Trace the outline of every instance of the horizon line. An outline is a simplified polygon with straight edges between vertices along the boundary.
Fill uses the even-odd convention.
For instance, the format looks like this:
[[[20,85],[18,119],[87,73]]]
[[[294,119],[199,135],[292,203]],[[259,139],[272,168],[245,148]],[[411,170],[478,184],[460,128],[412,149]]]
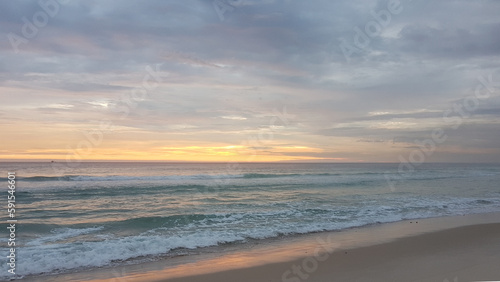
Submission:
[[[267,161],[192,161],[170,160],[84,160],[77,162],[70,162],[73,163],[185,163],[212,164],[235,163],[248,163],[263,164],[267,163],[272,164],[339,164],[398,164],[402,162],[384,161],[371,161],[367,162],[363,161],[339,161],[335,162],[327,161],[313,161],[315,160],[307,161]],[[67,163],[67,161],[54,159],[55,160],[26,159],[0,159],[0,163],[21,163],[25,162],[36,163]],[[435,164],[500,164],[500,162],[479,162],[457,161],[450,162],[436,161],[431,161],[420,164]]]

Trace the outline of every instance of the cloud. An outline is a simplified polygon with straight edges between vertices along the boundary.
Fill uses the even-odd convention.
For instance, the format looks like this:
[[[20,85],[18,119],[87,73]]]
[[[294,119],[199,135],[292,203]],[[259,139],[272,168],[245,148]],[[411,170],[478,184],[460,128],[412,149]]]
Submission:
[[[398,161],[395,155],[419,138],[427,138],[434,128],[442,128],[449,133],[449,140],[439,148],[444,151],[443,160],[459,160],[461,149],[468,158],[473,154],[467,148],[488,148],[489,155],[500,156],[497,134],[500,103],[497,92],[483,100],[457,131],[442,117],[453,105],[474,94],[480,76],[492,75],[493,82],[500,81],[499,1],[401,1],[402,13],[393,14],[390,21],[370,43],[348,61],[339,46],[342,39],[354,43],[357,28],[363,30],[368,23],[375,20],[373,14],[387,9],[387,0],[337,1],[320,0],[312,2],[294,0],[230,1],[234,9],[226,11],[222,22],[210,0],[166,1],[124,0],[118,5],[111,1],[69,1],[31,38],[25,38],[16,53],[8,39],[9,34],[23,35],[23,17],[32,22],[34,13],[43,10],[37,2],[0,2],[0,36],[5,39],[0,46],[0,91],[2,98],[2,119],[9,124],[47,126],[63,138],[61,142],[69,145],[79,138],[78,130],[94,128],[99,120],[110,120],[118,130],[104,138],[122,146],[120,139],[141,142],[146,138],[167,148],[171,142],[179,147],[207,142],[215,148],[241,144],[249,139],[272,133],[271,143],[258,145],[264,153],[275,156],[337,159]],[[161,66],[162,78],[155,89],[150,89],[144,99],[132,100],[132,91],[143,84],[147,66]],[[279,150],[275,143],[319,149],[313,152]],[[290,116],[287,124],[280,123],[275,113],[286,106]],[[20,138],[22,134],[12,127],[3,130]],[[477,151],[477,160],[490,159],[484,152]],[[71,126],[76,129],[69,134],[58,134]],[[347,152],[332,150],[333,143]],[[125,116],[118,106],[130,109]],[[39,143],[41,147],[53,149],[49,144]]]

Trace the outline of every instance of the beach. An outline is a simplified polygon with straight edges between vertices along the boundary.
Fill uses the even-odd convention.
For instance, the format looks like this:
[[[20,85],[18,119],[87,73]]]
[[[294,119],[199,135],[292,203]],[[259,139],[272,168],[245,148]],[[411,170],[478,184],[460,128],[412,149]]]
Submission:
[[[493,260],[486,253],[494,242],[489,239],[497,228],[500,209],[500,167],[496,165],[474,164],[425,164],[411,174],[400,175],[395,164],[240,164],[229,169],[226,164],[110,163],[86,163],[63,175],[56,174],[50,165],[39,163],[6,163],[16,174],[16,200],[20,206],[16,224],[16,274],[9,273],[5,263],[0,280],[55,281],[178,281],[235,281],[231,275],[241,276],[237,281],[293,281],[356,281],[366,277],[372,279],[382,274],[381,281],[408,274],[413,281],[429,278],[434,271],[447,271],[449,279],[454,279],[452,266],[467,273],[476,273],[465,266]],[[0,241],[5,243],[0,249],[8,254],[6,230]],[[455,228],[475,228],[489,232],[464,231]],[[448,232],[445,236],[434,232]],[[458,240],[445,240],[447,236]]]
[[[115,281],[163,281],[167,282],[226,281],[280,281],[284,282],[311,281],[317,282],[328,281],[471,281],[499,281],[500,275],[500,213],[487,213],[470,215],[409,220],[350,229],[337,232],[323,232],[271,240],[248,247],[216,254],[180,257],[143,264],[100,269],[93,271],[30,279],[24,281],[90,281],[94,282]]]
[[[500,262],[500,224],[485,224],[457,228],[421,235],[404,238],[393,242],[380,244],[372,246],[340,250],[334,253],[326,260],[316,265],[309,260],[310,256],[298,259],[291,262],[270,264],[250,268],[224,271],[202,275],[160,280],[158,281],[185,282],[203,281],[207,282],[226,281],[311,281],[319,282],[334,281],[464,281],[498,281],[500,277],[498,266]],[[303,267],[293,272],[293,265]],[[284,271],[289,271],[290,275],[282,276]]]

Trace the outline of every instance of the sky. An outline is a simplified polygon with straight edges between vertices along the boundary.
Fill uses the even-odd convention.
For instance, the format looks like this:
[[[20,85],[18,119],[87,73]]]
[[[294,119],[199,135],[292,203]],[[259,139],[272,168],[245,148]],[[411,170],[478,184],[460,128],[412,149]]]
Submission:
[[[258,0],[108,1],[42,0],[38,1],[0,1],[0,160],[63,160],[70,162],[97,160],[311,162],[406,162],[416,164],[427,162],[500,162],[500,1],[440,1],[408,0],[404,1]]]

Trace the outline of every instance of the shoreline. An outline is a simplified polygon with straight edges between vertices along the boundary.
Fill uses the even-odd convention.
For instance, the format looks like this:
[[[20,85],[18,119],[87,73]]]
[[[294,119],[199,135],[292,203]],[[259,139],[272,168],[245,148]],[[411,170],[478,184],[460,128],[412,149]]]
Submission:
[[[156,281],[172,282],[225,281],[278,281],[289,282],[310,281],[314,282],[327,281],[453,281],[498,281],[500,274],[498,267],[500,260],[498,254],[500,250],[500,223],[470,225],[439,231],[401,238],[391,242],[336,251],[327,256],[319,253],[303,257],[289,262],[277,263],[253,267],[229,270],[190,276],[162,279]],[[481,242],[473,241],[478,235],[482,235]]]
[[[172,282],[197,281],[332,281],[363,281],[363,273],[370,279],[365,281],[409,281],[408,277],[402,278],[407,274],[413,277],[411,281],[453,281],[453,267],[458,266],[457,273],[466,278],[467,273],[458,270],[471,267],[462,261],[475,261],[487,266],[491,263],[500,263],[500,256],[493,255],[487,250],[495,250],[500,254],[500,212],[487,213],[408,220],[351,228],[339,231],[328,231],[260,240],[254,243],[232,245],[220,252],[164,258],[157,261],[114,267],[106,267],[71,273],[24,278],[15,281],[91,281],[95,282],[126,281],[168,281]],[[449,275],[439,280],[428,280],[414,271],[405,268],[402,259],[407,259],[407,265],[420,265],[425,273],[442,267],[425,268],[431,261],[437,266],[445,263]],[[469,279],[484,280],[500,279],[500,271],[490,273],[484,269],[480,271],[497,277],[478,277]],[[456,242],[444,251],[436,247]],[[395,280],[383,274],[392,273],[401,279]],[[333,275],[344,280],[323,280]],[[377,274],[381,276],[380,280],[376,280]],[[300,272],[296,267],[305,268]],[[399,253],[403,248],[408,251]],[[446,240],[446,236],[455,240]]]

